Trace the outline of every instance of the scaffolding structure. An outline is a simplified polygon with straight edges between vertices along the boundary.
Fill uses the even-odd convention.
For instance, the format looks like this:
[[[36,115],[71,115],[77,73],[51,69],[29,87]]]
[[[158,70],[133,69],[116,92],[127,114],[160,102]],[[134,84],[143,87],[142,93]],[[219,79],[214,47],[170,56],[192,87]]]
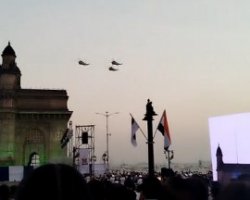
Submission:
[[[94,136],[95,130],[95,125],[76,125],[75,128],[75,134],[73,152],[73,166],[76,166],[74,167],[79,168],[80,164],[80,157],[79,157],[81,148],[82,149],[88,149],[88,161],[89,173],[92,174],[93,174],[94,170],[94,164],[96,160],[95,151],[95,134]],[[84,134],[87,134],[87,138],[85,138]]]

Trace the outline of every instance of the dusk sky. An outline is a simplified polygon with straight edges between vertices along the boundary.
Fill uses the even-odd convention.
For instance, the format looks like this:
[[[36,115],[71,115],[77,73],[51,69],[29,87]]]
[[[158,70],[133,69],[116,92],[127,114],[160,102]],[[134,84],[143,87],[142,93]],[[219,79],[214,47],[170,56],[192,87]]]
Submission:
[[[73,126],[95,124],[95,145],[97,157],[97,161],[101,161],[101,156],[106,147],[105,117],[94,113],[120,112],[109,117],[110,139],[110,163],[134,163],[147,161],[147,146],[146,141],[142,134],[138,131],[137,140],[138,144],[136,148],[131,145],[130,140],[131,128],[130,112],[146,134],[147,131],[146,122],[142,120],[146,111],[145,108],[148,97],[153,103],[154,110],[158,115],[154,117],[154,132],[164,110],[166,109],[172,142],[171,148],[176,153],[173,162],[198,162],[198,160],[210,161],[210,147],[208,121],[210,117],[250,111],[250,2],[245,0],[125,0],[53,0],[36,1],[32,0],[13,0],[0,2],[0,51],[4,50],[9,40],[17,55],[16,62],[22,73],[21,82],[22,88],[46,89],[66,89],[69,95],[68,106],[73,112],[72,118]],[[155,137],[154,150],[156,163],[167,163],[163,151],[163,137],[158,131]],[[113,59],[124,64],[115,72],[109,71],[110,64]],[[79,58],[91,65],[83,66],[78,65]]]

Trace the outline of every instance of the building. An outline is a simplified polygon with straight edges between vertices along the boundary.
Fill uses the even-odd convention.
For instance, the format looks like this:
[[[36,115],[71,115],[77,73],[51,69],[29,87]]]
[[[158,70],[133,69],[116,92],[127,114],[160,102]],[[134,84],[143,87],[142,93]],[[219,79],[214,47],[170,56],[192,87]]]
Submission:
[[[61,149],[60,140],[66,128],[73,111],[69,111],[67,106],[68,96],[66,90],[28,89],[21,88],[21,72],[16,63],[16,53],[9,43],[2,53],[2,65],[0,65],[0,166],[19,165],[27,165],[33,158],[35,162],[42,164],[50,162],[62,162],[66,157],[66,148]]]
[[[237,180],[245,180],[250,181],[250,164],[230,163],[224,163],[223,160],[223,155],[222,150],[219,145],[216,152],[217,164],[217,181],[224,185],[232,181]]]

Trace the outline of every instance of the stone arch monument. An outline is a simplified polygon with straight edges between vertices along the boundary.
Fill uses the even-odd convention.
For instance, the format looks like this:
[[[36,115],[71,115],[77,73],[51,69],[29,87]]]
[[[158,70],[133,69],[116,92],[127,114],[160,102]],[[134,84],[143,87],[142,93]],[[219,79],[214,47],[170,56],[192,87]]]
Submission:
[[[19,165],[28,165],[30,154],[35,151],[39,157],[41,165],[50,162],[62,162],[66,157],[66,148],[61,149],[60,144],[60,140],[70,118],[72,113],[67,106],[68,96],[66,90],[31,89],[25,89],[21,88],[21,72],[16,63],[16,54],[9,42],[7,46],[2,53],[2,65],[0,65],[0,166]]]

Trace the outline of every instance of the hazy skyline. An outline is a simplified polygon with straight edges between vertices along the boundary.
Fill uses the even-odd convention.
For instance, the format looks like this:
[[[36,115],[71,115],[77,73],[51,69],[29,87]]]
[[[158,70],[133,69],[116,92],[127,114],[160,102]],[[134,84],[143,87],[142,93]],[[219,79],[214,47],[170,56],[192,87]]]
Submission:
[[[106,148],[105,117],[94,113],[119,112],[119,114],[110,117],[109,122],[110,136],[110,152],[111,162],[120,163],[124,162],[129,163],[147,161],[147,146],[144,137],[139,133],[137,137],[138,147],[134,148],[130,143],[130,112],[146,134],[146,122],[141,120],[144,116],[146,103],[148,98],[152,101],[156,114],[153,130],[155,130],[164,109],[166,109],[172,142],[171,149],[175,150],[175,158],[172,162],[198,162],[198,160],[210,160],[210,151],[208,121],[209,117],[234,113],[249,112],[250,108],[250,56],[250,28],[249,24],[250,16],[249,9],[250,3],[246,1],[223,0],[219,1],[211,0],[179,0],[175,1],[167,0],[129,0],[125,1],[117,0],[75,0],[71,1],[61,0],[51,1],[47,0],[39,1],[26,0],[20,1],[14,0],[10,2],[5,1],[0,3],[1,9],[0,50],[4,50],[9,40],[16,53],[16,62],[22,73],[21,82],[22,88],[33,88],[66,89],[69,95],[68,106],[73,112],[72,118],[73,126],[95,124],[95,145],[98,162]],[[163,152],[163,137],[157,132],[155,139],[154,151],[156,163],[166,161]],[[117,72],[107,71],[113,58],[123,64]],[[78,65],[79,58],[85,60],[90,66]]]

